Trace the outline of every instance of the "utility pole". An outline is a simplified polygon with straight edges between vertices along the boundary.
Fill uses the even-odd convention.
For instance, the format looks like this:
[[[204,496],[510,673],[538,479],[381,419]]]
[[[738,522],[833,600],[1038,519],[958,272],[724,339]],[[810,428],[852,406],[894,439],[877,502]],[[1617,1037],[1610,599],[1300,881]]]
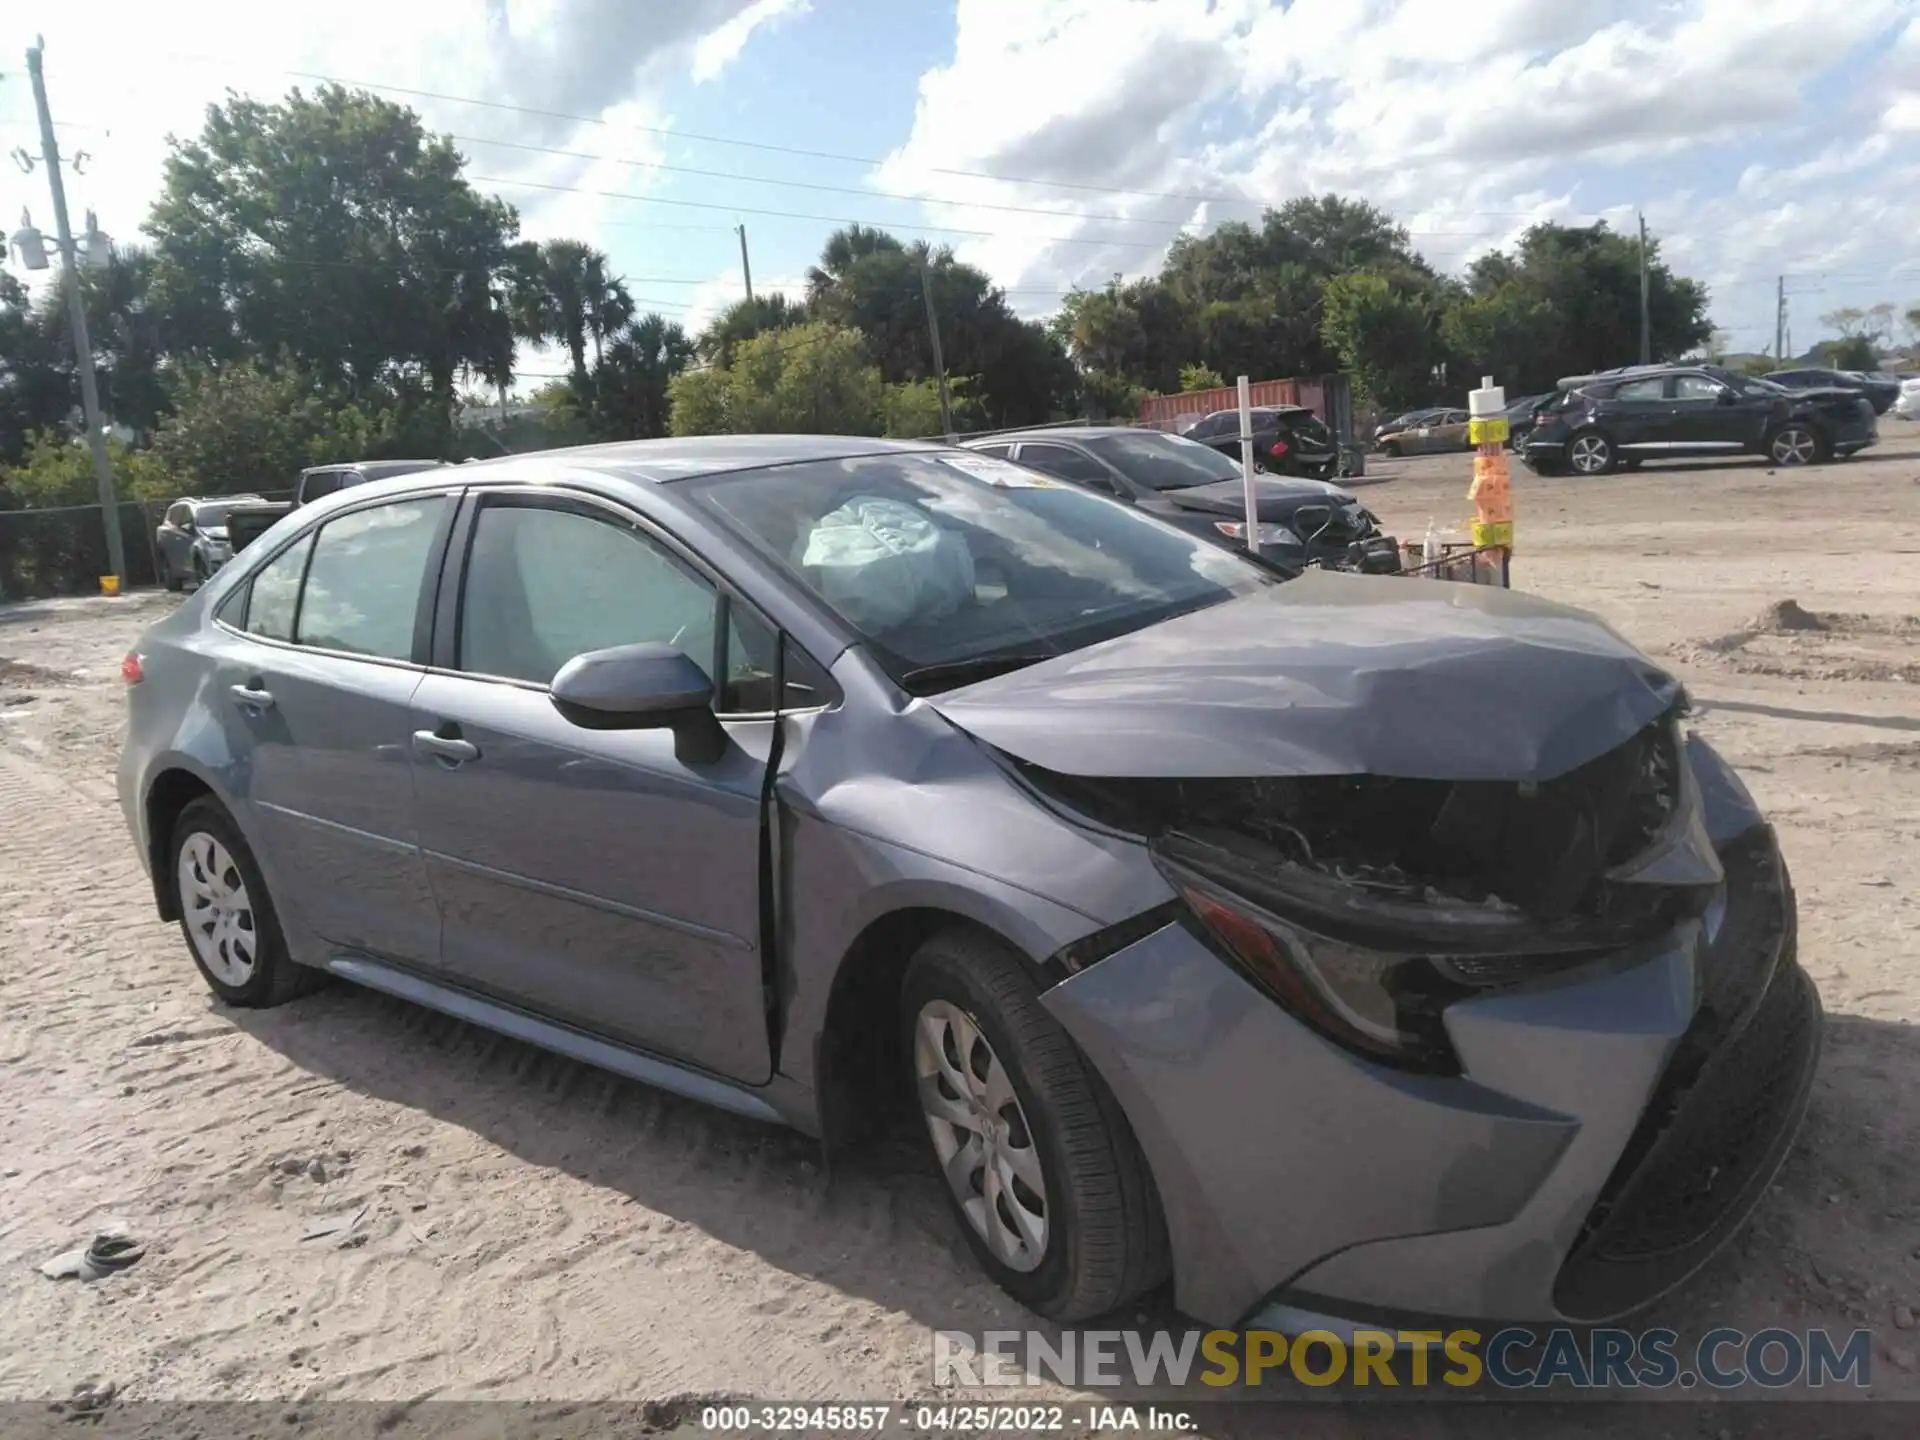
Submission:
[[[96,474],[99,502],[102,508],[109,566],[117,587],[127,575],[115,484],[108,455],[99,404],[93,354],[86,325],[85,306],[78,269],[78,258],[69,220],[60,167],[60,158],[43,75],[42,62],[45,41],[40,39],[25,53],[38,113],[43,157],[48,176],[67,293],[85,421]]]
[[[746,298],[750,303],[753,299],[753,292],[745,226],[742,222],[736,228],[739,239]]]
[[[1639,215],[1640,344],[1640,364],[1651,364],[1650,301],[1647,231],[1643,213]]]
[[[1785,359],[1786,296],[1784,286],[1784,273],[1778,277],[1777,285],[1775,352],[1776,361],[1784,365]]]
[[[956,439],[952,423],[949,387],[943,359],[937,317],[931,294],[929,271],[923,254],[920,260],[923,297],[929,327],[933,359],[938,381],[942,428],[946,438],[950,443]]]

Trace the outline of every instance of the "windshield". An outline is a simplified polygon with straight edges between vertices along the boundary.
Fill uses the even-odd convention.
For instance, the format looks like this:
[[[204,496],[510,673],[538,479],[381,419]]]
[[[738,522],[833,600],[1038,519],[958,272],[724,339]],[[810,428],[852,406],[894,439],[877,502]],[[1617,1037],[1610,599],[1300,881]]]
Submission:
[[[196,506],[193,512],[195,524],[202,529],[221,528],[227,526],[229,511],[236,506],[245,503],[257,503],[237,499],[230,501]]]
[[[1243,559],[1128,508],[992,457],[956,452],[883,454],[804,463],[689,483],[691,498],[757,547],[868,640],[882,666],[907,689],[922,694],[1077,649],[1281,582]]]
[[[1086,447],[1138,485],[1157,491],[1192,488],[1241,478],[1240,465],[1209,446],[1178,436],[1143,431],[1118,433],[1085,440]]]

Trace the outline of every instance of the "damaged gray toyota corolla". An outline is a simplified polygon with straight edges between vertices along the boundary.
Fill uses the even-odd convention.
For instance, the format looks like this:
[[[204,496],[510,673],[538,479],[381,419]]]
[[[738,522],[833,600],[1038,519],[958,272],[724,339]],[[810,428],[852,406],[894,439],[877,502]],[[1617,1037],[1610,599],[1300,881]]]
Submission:
[[[1177,1305],[1205,1322],[1603,1320],[1639,1307],[1692,1273],[1745,1219],[1793,1142],[1818,1054],[1820,1006],[1796,959],[1794,898],[1772,831],[1725,762],[1681,726],[1686,701],[1672,679],[1591,615],[1490,588],[1320,573],[1291,581],[1122,506],[964,450],[831,438],[717,437],[526,456],[364,486],[291,514],[145,638],[127,664],[132,709],[121,790],[163,916],[179,919],[206,982],[231,1004],[277,1004],[327,971],[840,1146],[901,1100],[917,1108],[964,1233],[988,1274],[1033,1309],[1063,1320],[1103,1314],[1171,1276]]]

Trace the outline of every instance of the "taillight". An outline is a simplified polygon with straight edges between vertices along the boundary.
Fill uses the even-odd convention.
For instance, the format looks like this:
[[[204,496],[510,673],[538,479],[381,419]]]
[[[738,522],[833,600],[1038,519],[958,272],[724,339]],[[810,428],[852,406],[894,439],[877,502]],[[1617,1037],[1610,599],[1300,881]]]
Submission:
[[[123,681],[129,685],[140,684],[144,678],[142,659],[138,652],[129,651],[124,657],[121,664],[121,673]]]
[[[1289,448],[1285,440],[1276,436],[1270,446],[1270,453],[1274,455],[1284,455]]]

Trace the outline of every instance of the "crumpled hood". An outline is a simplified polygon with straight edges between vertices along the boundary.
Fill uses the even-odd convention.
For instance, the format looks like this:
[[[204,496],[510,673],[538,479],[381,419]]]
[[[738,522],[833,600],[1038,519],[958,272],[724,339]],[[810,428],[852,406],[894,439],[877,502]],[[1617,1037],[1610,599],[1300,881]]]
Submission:
[[[1067,775],[1198,778],[1359,774],[1441,780],[1548,780],[1624,743],[1676,702],[1678,683],[1592,614],[1533,597],[1466,583],[1310,571],[1299,579],[1008,674],[932,697],[925,703],[983,742],[1033,765]]]
[[[1338,509],[1356,502],[1351,494],[1330,483],[1310,479],[1256,477],[1256,502],[1258,517],[1263,520],[1284,521],[1304,504],[1326,504]],[[1244,519],[1244,494],[1240,480],[1229,480],[1207,485],[1160,492],[1157,497],[1181,509]]]

